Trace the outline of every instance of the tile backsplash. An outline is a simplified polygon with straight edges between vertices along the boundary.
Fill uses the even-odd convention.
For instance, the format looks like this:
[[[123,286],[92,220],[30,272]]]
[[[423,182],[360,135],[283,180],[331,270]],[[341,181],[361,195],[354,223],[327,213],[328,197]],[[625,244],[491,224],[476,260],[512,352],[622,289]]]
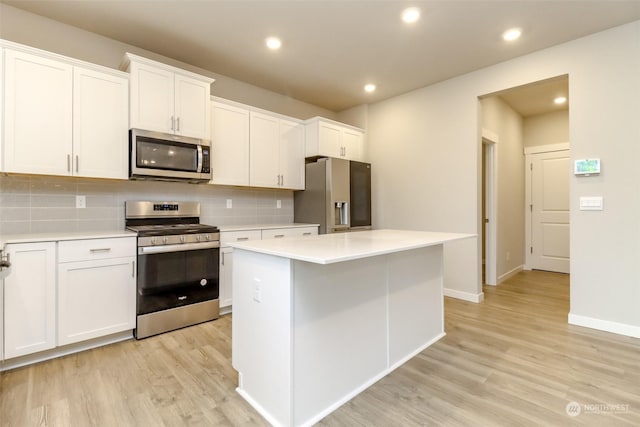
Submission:
[[[201,203],[201,223],[219,226],[262,223],[293,223],[293,191],[226,187],[203,184],[194,184],[154,181],[124,181],[44,176],[16,175],[0,176],[0,234],[113,230],[124,228],[124,201],[131,200],[171,201],[197,201]],[[86,208],[76,208],[76,195],[86,196]],[[232,208],[226,208],[228,199],[232,200]],[[281,208],[277,208],[277,200],[281,200]]]

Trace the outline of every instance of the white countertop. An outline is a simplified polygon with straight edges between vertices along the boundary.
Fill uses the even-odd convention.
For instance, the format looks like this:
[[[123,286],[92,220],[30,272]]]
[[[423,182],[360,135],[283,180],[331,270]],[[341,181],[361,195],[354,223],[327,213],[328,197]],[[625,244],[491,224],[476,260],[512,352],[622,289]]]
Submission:
[[[258,224],[240,225],[236,225],[218,226],[221,232],[243,231],[252,230],[264,230],[271,229],[292,228],[315,227],[319,227],[319,224],[295,223],[282,223],[280,224]]]
[[[441,244],[451,241],[475,237],[475,234],[450,233],[383,229],[377,230],[330,234],[284,239],[257,240],[231,243],[232,247],[271,255],[320,264],[329,264],[414,249]]]
[[[117,230],[101,231],[69,232],[36,233],[18,234],[6,234],[0,235],[0,249],[4,247],[6,244],[27,243],[47,242],[52,241],[80,240],[87,239],[111,238],[130,237],[134,237],[138,234],[134,232],[122,229]]]

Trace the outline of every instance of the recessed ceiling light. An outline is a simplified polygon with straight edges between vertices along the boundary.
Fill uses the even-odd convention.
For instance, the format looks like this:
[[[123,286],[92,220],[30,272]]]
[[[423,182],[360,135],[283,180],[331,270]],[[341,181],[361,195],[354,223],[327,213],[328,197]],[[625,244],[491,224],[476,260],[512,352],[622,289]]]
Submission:
[[[521,37],[522,32],[521,29],[517,28],[513,28],[506,31],[502,34],[503,39],[506,41],[514,41]]]
[[[406,23],[415,23],[420,17],[420,9],[416,7],[410,7],[402,11],[402,20]]]
[[[275,37],[268,37],[265,41],[267,47],[272,50],[276,50],[280,48],[282,44],[281,40],[279,38]]]
[[[559,96],[554,99],[554,103],[559,105],[567,102],[567,98],[563,96]]]
[[[376,85],[374,84],[367,84],[364,86],[364,90],[368,93],[371,93],[375,91],[376,89]]]

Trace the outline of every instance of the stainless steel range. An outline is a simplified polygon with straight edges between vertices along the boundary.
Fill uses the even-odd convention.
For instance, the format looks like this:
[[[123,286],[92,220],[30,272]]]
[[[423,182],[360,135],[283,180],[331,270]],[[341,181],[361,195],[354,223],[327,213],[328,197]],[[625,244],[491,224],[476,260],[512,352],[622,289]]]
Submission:
[[[137,320],[135,336],[139,339],[214,319],[219,317],[219,231],[217,227],[199,223],[200,207],[199,202],[171,202],[127,201],[125,205],[125,223],[127,229],[137,232],[138,236],[137,275]]]

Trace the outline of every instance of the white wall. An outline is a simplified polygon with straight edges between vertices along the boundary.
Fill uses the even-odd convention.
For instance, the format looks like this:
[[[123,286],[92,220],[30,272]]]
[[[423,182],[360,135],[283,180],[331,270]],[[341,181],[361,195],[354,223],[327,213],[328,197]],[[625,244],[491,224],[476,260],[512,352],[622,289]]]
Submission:
[[[524,146],[528,147],[545,145],[563,143],[569,143],[569,110],[562,110],[553,112],[526,117],[524,120]]]
[[[71,26],[0,3],[0,38],[112,68],[118,69],[125,53],[129,52],[217,79],[212,85],[211,91],[213,95],[283,114],[302,119],[319,116],[335,119],[335,112],[251,85],[217,73],[213,70],[204,70],[161,55]]]
[[[497,224],[496,249],[496,275],[499,282],[511,274],[520,270],[525,262],[525,210],[525,186],[523,143],[523,118],[498,96],[491,96],[481,100],[482,121],[481,128],[486,129],[497,135],[499,140],[497,144],[497,205],[496,220]]]
[[[585,178],[572,177],[570,185],[571,211],[571,321],[640,336],[640,180],[637,176],[637,160],[640,156],[640,25],[639,21],[534,53],[369,106],[368,133],[375,191],[374,218],[377,226],[480,233],[480,149],[478,97],[487,94],[568,73],[571,99],[570,137],[572,159],[600,157],[602,161],[602,175]],[[478,240],[453,243],[445,248],[445,287],[471,296],[480,293],[480,244]],[[600,212],[578,211],[579,196],[604,196],[605,211]]]

